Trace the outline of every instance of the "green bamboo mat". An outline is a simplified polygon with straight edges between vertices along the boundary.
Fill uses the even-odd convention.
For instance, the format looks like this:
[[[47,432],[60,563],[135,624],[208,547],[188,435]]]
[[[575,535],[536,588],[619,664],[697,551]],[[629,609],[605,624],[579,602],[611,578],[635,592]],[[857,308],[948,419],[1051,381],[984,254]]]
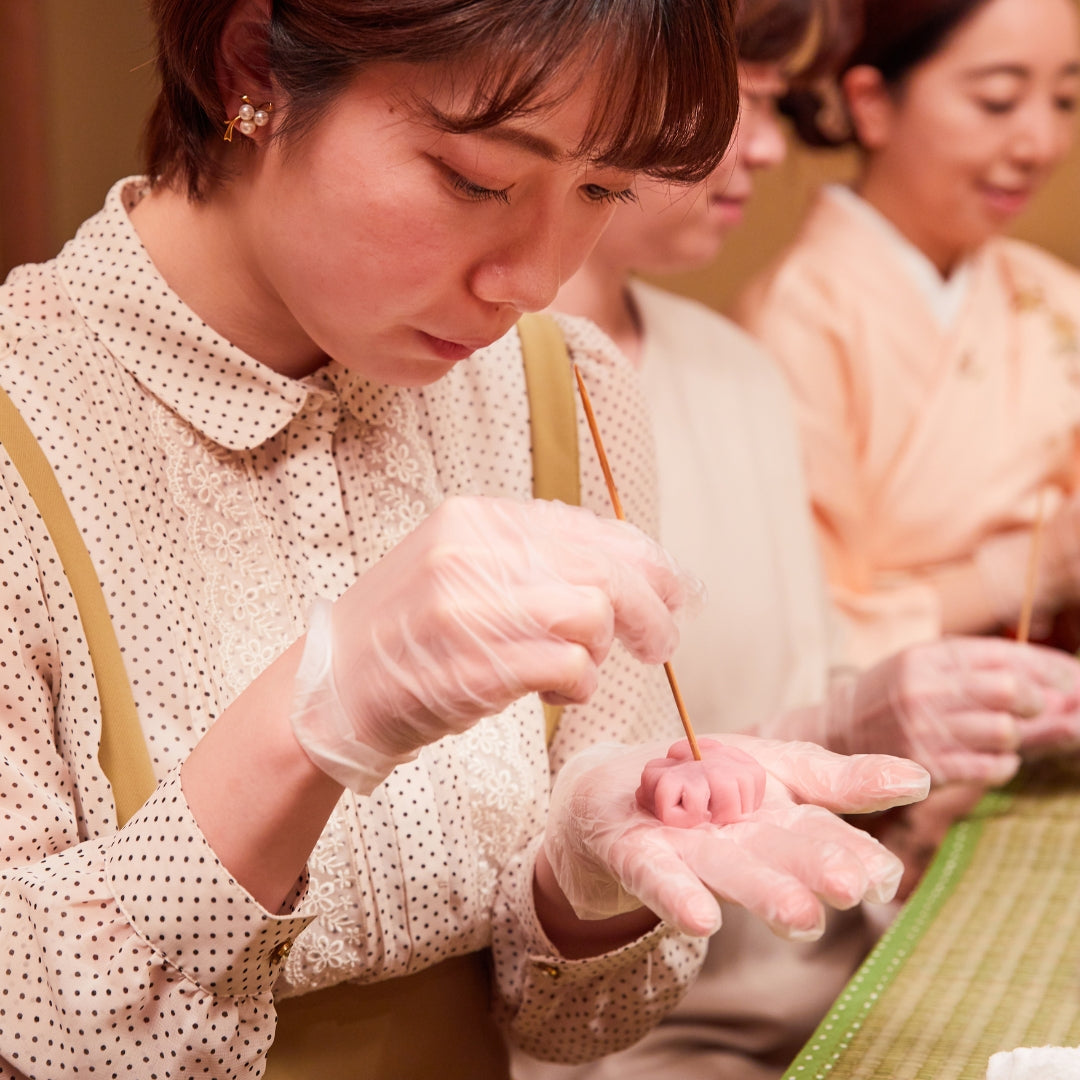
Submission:
[[[1023,772],[1007,789],[987,795],[970,817],[954,825],[923,881],[786,1074],[784,1080],[984,1080],[990,1054],[1020,1046],[1080,1045],[1080,773],[1047,763]]]

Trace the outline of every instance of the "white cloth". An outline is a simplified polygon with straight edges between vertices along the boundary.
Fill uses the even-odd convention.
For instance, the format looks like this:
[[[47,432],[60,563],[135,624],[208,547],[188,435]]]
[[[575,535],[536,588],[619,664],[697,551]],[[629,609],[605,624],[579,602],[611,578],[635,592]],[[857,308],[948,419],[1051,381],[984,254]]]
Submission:
[[[532,866],[548,799],[549,771],[542,712],[535,698],[427,748],[367,799],[345,793],[311,859],[290,915],[266,913],[229,877],[197,829],[177,780],[178,766],[227,703],[304,629],[303,614],[316,596],[336,597],[450,493],[528,497],[531,487],[528,413],[519,343],[514,332],[423,390],[374,385],[331,362],[303,382],[282,377],[221,339],[168,288],[142,247],[125,210],[141,196],[139,181],[120,182],[54,262],[15,270],[0,290],[0,377],[48,455],[102,581],[160,786],[147,807],[117,832],[111,790],[97,760],[100,718],[73,598],[43,525],[8,457],[0,452],[0,778],[0,932],[7,946],[0,996],[0,1060],[31,1077],[55,1077],[57,1059],[111,1074],[117,1060],[145,1060],[142,1073],[257,1073],[274,1025],[270,990],[289,996],[342,981],[387,979],[492,944],[503,1007],[514,1036],[533,1050],[575,1058],[627,1044],[674,1003],[699,965],[705,947],[663,928],[613,954],[581,962],[554,955],[532,908]],[[630,520],[655,532],[653,451],[633,371],[590,324],[564,322],[571,353],[584,369]],[[566,709],[551,756],[555,764],[596,739],[654,739],[677,723],[662,673],[616,649],[601,668],[601,687],[587,706]],[[610,515],[606,486],[594,455],[582,454],[583,504]]]
[[[639,281],[631,287],[645,333],[641,376],[653,426],[660,483],[660,534],[664,545],[705,582],[709,599],[703,614],[686,624],[673,664],[690,713],[701,730],[740,731],[782,709],[814,703],[823,697],[831,647],[824,580],[810,517],[793,416],[784,379],[762,347],[744,331],[705,306]]]
[[[1022,1048],[996,1053],[989,1059],[986,1080],[1078,1080],[1080,1076],[1080,1048],[1068,1047],[1046,1046],[1044,1047]]]
[[[905,265],[913,281],[922,294],[932,315],[943,330],[951,328],[958,319],[966,299],[971,279],[971,265],[966,261],[959,264],[947,279],[943,278],[934,263],[902,233],[890,220],[846,185],[830,184],[825,186],[829,197],[847,206],[852,214],[861,216],[868,226],[878,232],[893,249],[898,260]]]

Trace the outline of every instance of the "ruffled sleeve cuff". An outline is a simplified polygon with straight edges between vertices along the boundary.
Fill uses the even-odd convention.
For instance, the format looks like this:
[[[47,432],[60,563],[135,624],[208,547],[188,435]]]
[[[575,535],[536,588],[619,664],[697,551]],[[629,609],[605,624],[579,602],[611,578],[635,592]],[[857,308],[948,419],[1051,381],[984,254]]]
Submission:
[[[686,937],[664,923],[615,951],[584,959],[564,958],[543,932],[533,901],[533,868],[542,841],[538,838],[508,866],[494,913],[493,943],[496,977],[504,1023],[516,1045],[528,1053],[546,1060],[568,1062],[587,1061],[620,1049],[638,1040],[679,1002],[704,963],[707,940]]]

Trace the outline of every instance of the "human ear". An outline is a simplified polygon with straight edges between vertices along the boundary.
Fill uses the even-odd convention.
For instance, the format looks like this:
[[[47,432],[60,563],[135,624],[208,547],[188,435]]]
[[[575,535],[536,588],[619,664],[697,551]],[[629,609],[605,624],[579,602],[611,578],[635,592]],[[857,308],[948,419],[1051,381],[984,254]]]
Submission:
[[[237,0],[223,27],[219,43],[215,71],[223,114],[227,119],[235,116],[244,94],[256,104],[273,99],[268,59],[268,34],[271,15],[271,0]]]
[[[867,150],[878,150],[888,141],[895,103],[879,69],[868,65],[858,65],[847,71],[842,77],[841,86],[847,103],[847,107],[858,143]]]

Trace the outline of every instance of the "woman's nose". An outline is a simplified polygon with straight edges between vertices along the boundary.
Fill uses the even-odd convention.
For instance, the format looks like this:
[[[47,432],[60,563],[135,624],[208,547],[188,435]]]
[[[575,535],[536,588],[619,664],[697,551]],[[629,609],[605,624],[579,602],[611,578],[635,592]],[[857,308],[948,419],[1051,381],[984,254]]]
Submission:
[[[749,130],[739,137],[745,164],[752,169],[771,168],[782,163],[787,153],[787,139],[773,107],[762,107],[751,118]]]
[[[1068,153],[1074,138],[1073,116],[1063,112],[1050,103],[1026,111],[1026,115],[1018,118],[1018,126],[1011,145],[1012,154],[1018,160],[1033,167],[1049,167],[1057,163]]]
[[[480,260],[471,273],[470,287],[474,295],[487,303],[510,306],[521,312],[539,311],[547,307],[554,300],[562,281],[563,267],[563,237],[561,228],[553,222],[533,222],[515,235],[502,237],[493,251]]]

